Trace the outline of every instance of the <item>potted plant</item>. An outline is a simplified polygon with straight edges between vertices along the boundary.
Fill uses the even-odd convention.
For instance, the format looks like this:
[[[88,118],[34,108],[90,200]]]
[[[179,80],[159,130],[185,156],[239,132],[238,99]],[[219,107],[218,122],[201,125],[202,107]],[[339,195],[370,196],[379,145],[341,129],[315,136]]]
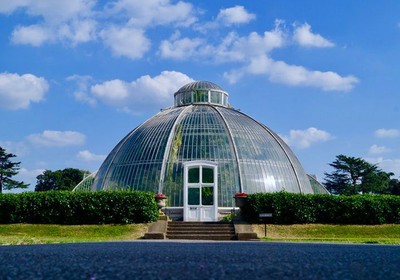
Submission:
[[[247,201],[247,194],[243,192],[238,192],[240,193],[235,193],[234,197],[235,201],[235,205],[240,208],[241,207],[243,207]]]
[[[159,194],[155,194],[155,198],[157,205],[159,208],[160,209],[166,206],[166,202],[167,196],[164,194],[157,193]]]

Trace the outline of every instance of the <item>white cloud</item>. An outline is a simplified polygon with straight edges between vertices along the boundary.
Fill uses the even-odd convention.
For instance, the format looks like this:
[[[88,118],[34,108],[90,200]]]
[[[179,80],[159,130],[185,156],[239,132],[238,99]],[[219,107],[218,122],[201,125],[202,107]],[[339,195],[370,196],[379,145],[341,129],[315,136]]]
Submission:
[[[20,7],[25,7],[31,1],[29,0],[15,0],[11,1],[5,0],[0,0],[0,13],[9,14],[10,14]]]
[[[97,155],[87,150],[83,150],[85,151],[79,151],[78,155],[77,153],[77,158],[83,161],[88,162],[103,162],[106,157],[106,155]]]
[[[192,4],[186,2],[180,1],[173,5],[170,0],[148,0],[144,1],[136,0],[119,0],[114,3],[111,8],[111,13],[115,14],[119,17],[124,14],[129,18],[129,24],[136,26],[143,27],[153,25],[163,25],[174,24],[180,26],[189,26],[197,20]]]
[[[24,9],[28,15],[38,17],[42,17],[46,22],[53,23],[63,22],[72,18],[79,16],[86,16],[90,14],[92,8],[96,2],[95,0],[59,0],[55,1],[51,0],[43,0],[39,1],[35,0],[16,0],[10,1],[4,0],[6,1],[0,1],[0,12],[5,13],[10,13],[14,12],[18,9]]]
[[[329,133],[325,131],[312,127],[309,128],[305,130],[290,130],[290,132],[288,137],[283,137],[283,138],[289,145],[303,149],[310,147],[313,144],[319,142],[325,142],[334,139],[334,137]]]
[[[112,80],[97,84],[91,87],[91,92],[93,96],[105,103],[131,113],[135,114],[139,114],[151,109],[158,109],[166,107],[171,102],[173,95],[180,87],[193,80],[184,74],[179,72],[171,71],[163,71],[160,75],[153,77],[147,75],[141,77],[134,81],[130,82],[119,80]]]
[[[352,75],[342,76],[335,72],[331,71],[326,71],[310,70],[302,66],[295,65],[291,65],[283,61],[276,61],[269,57],[272,50],[284,47],[288,42],[288,35],[284,28],[284,22],[276,19],[274,28],[261,34],[252,31],[248,36],[239,36],[235,33],[231,32],[221,40],[219,44],[213,45],[201,38],[180,38],[180,33],[176,33],[168,40],[161,41],[159,52],[160,57],[184,60],[194,59],[210,61],[218,63],[240,62],[242,66],[224,73],[224,77],[231,83],[235,83],[246,74],[259,75],[265,75],[270,81],[291,86],[298,86],[315,87],[327,91],[334,91],[349,92],[360,81]]]
[[[19,169],[19,173],[15,176],[15,180],[24,182],[25,184],[29,184],[29,187],[25,189],[14,189],[11,191],[8,192],[17,193],[28,191],[34,191],[37,181],[36,177],[41,174],[46,170],[44,169],[36,169],[30,170],[23,167]]]
[[[237,6],[230,8],[225,9],[221,9],[217,17],[217,21],[219,21],[228,26],[235,24],[242,24],[247,23],[256,18],[255,14],[250,13],[246,11],[246,9],[242,6],[238,6],[237,4]]]
[[[23,1],[6,1],[14,3],[11,5],[0,2],[0,12],[6,13],[10,13],[14,12],[18,9],[35,18],[36,23],[28,26],[17,26],[12,33],[11,40],[14,44],[28,44],[36,47],[40,46],[46,42],[62,41],[66,40],[75,45],[82,42],[87,42],[96,38],[95,30],[96,28],[96,22],[92,19],[94,16],[92,9],[96,1],[94,0],[57,0],[59,1],[43,0],[39,1],[33,0],[27,0]]]
[[[76,75],[72,75],[72,76],[67,77],[67,81],[71,81],[76,82],[77,88],[74,92],[73,94],[76,100],[80,102],[89,104],[91,106],[95,106],[96,104],[96,99],[92,97],[89,93],[89,89],[90,83],[93,79],[92,77],[87,75],[85,76]]]
[[[252,58],[248,65],[242,68],[233,70],[229,72],[224,73],[224,77],[231,83],[236,83],[244,74],[266,74],[270,81],[291,86],[304,86],[320,88],[325,91],[338,91],[347,92],[353,89],[353,88],[359,81],[357,78],[351,75],[343,77],[336,73],[331,71],[323,72],[309,70],[302,66],[290,65],[283,61],[275,61],[264,54],[259,56]]]
[[[390,152],[390,149],[389,149],[384,146],[379,146],[375,144],[373,145],[369,148],[369,153],[372,154],[381,154],[385,153]]]
[[[11,36],[11,39],[12,43],[17,44],[29,44],[33,46],[38,47],[40,46],[51,37],[49,30],[48,30],[42,26],[38,25],[32,25],[28,26],[19,26],[15,28]]]
[[[334,47],[334,44],[328,40],[322,37],[321,35],[312,33],[310,24],[305,23],[305,24],[296,27],[294,31],[293,38],[293,40],[297,43],[302,46],[313,47]]]
[[[112,26],[108,28],[101,31],[100,35],[106,45],[111,48],[113,54],[117,56],[125,56],[132,59],[136,59],[140,58],[149,50],[150,46],[150,41],[146,38],[144,34],[144,30],[131,27],[124,27]]]
[[[85,135],[81,133],[74,131],[56,131],[46,130],[39,134],[32,134],[27,137],[28,141],[35,145],[41,146],[56,147],[77,146],[85,144]]]
[[[202,50],[207,49],[207,46],[204,48],[206,44],[203,39],[197,38],[192,39],[188,38],[184,38],[180,39],[175,34],[173,40],[165,40],[161,42],[159,50],[159,54],[164,58],[180,59],[184,60],[185,59],[189,59],[197,56],[201,56],[200,54]]]
[[[274,82],[285,84],[292,86],[308,86],[320,88],[325,91],[340,91],[347,92],[351,90],[358,81],[356,77],[350,75],[344,77],[334,72],[330,71],[325,72],[309,70],[302,66],[290,65],[282,61],[274,61],[271,59],[266,58],[267,63],[266,64],[265,72],[269,77],[270,80]],[[260,61],[254,60],[257,63],[263,62],[262,58]]]
[[[96,39],[97,36],[96,31],[97,22],[93,20],[74,20],[69,23],[61,25],[58,30],[58,37],[62,39],[66,39],[72,42],[73,46],[79,43],[83,43],[91,41]]]
[[[0,73],[0,108],[14,110],[20,109],[24,109],[28,108],[31,103],[35,102],[39,102],[43,100],[45,94],[49,88],[48,82],[42,77],[37,77],[31,74],[23,74],[23,75],[7,73]]]
[[[395,138],[400,136],[400,130],[396,129],[386,129],[383,128],[376,130],[374,133],[375,136],[379,138]]]
[[[160,55],[165,58],[184,59],[189,59],[198,58],[211,60],[219,63],[226,62],[246,62],[246,59],[268,53],[274,49],[284,46],[286,35],[280,27],[282,21],[276,21],[274,30],[264,32],[264,34],[260,35],[256,32],[252,32],[247,36],[240,37],[236,33],[232,32],[225,36],[219,44],[214,46],[206,42],[206,40],[199,38],[180,38],[180,34],[176,33],[168,40],[162,40],[159,51]]]
[[[394,173],[396,177],[399,177],[400,175],[400,159],[386,159],[382,157],[378,157],[380,158],[373,158],[375,159],[370,158],[366,160],[374,164],[378,164],[379,168],[386,172],[390,172]]]
[[[0,147],[4,148],[7,152],[7,153],[11,153],[14,154],[19,157],[26,155],[28,152],[28,146],[23,142],[2,141],[1,141],[0,142]]]

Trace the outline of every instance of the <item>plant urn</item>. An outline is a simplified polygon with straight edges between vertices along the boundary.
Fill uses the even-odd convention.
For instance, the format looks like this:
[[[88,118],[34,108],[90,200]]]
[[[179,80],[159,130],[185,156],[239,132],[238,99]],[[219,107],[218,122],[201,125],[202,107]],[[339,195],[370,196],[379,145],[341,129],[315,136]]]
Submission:
[[[160,209],[166,206],[166,202],[167,198],[164,194],[156,194],[155,196],[155,200],[158,207]]]
[[[247,202],[247,194],[245,193],[236,193],[234,197],[235,201],[235,205],[240,208],[244,206]]]

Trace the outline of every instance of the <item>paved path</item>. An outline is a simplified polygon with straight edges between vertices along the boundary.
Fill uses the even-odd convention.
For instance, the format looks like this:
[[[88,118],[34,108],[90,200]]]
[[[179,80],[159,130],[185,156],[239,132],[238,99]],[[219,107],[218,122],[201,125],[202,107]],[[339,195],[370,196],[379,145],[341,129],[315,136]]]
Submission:
[[[239,279],[243,280],[260,279],[400,279],[400,246],[361,245],[312,244],[254,242],[155,242],[139,241],[137,242],[124,242],[69,244],[5,246],[0,246],[0,279]]]

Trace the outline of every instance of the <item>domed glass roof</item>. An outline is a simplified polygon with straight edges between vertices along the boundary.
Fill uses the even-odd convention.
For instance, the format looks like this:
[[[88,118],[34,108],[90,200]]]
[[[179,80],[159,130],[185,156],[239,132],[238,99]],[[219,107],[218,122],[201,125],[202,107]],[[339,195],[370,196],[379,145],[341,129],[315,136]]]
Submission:
[[[193,104],[201,104],[201,103],[218,105],[228,107],[228,95],[222,88],[215,84],[210,82],[204,81],[196,81],[198,82],[193,82],[186,85],[181,88],[174,94],[175,106],[181,106]]]
[[[183,164],[190,161],[199,160],[211,161],[218,164],[218,207],[234,207],[233,197],[236,192],[244,192],[249,193],[286,191],[297,193],[314,193],[313,189],[307,176],[298,160],[290,149],[280,137],[267,127],[241,112],[225,106],[224,102],[218,103],[210,102],[212,92],[222,93],[222,99],[227,98],[227,93],[217,85],[209,82],[195,82],[184,86],[175,93],[175,98],[187,93],[191,93],[191,102],[178,104],[174,107],[163,110],[130,132],[110,153],[100,168],[94,180],[92,190],[126,189],[150,191],[167,194],[169,201],[169,205],[179,207],[183,206]],[[196,91],[202,91],[207,92],[208,100],[203,99],[199,101],[193,100],[193,96]]]

